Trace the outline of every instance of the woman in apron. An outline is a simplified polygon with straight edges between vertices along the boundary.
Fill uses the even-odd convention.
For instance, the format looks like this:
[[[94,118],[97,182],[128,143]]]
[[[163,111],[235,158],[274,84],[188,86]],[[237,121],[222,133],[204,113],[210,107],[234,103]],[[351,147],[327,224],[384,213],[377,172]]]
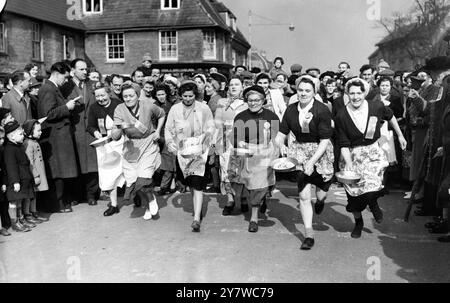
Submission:
[[[112,138],[117,141],[125,134],[123,149],[123,171],[127,186],[124,198],[125,201],[134,199],[137,195],[141,201],[145,201],[146,211],[143,217],[146,221],[150,219],[158,213],[158,206],[155,198],[152,192],[153,188],[153,174],[157,170],[161,163],[161,157],[159,151],[158,141],[160,137],[160,133],[165,120],[165,115],[164,110],[146,100],[138,100],[141,90],[139,86],[134,84],[124,84],[122,91],[124,103],[117,106],[114,115],[114,122],[115,126],[112,133]],[[157,121],[157,126],[155,130],[152,121]]]
[[[243,212],[248,211],[248,205],[241,203],[242,194],[244,189],[244,184],[241,182],[240,173],[243,163],[243,157],[233,154],[232,135],[232,128],[236,115],[243,111],[248,109],[248,105],[243,101],[242,96],[243,85],[239,77],[233,77],[229,83],[229,98],[219,100],[215,118],[215,123],[217,131],[216,145],[216,152],[219,156],[220,161],[221,181],[221,190],[222,194],[227,195],[227,203],[223,210],[222,215],[227,216],[231,215],[235,205],[239,204]]]
[[[382,223],[383,214],[378,205],[377,200],[383,187],[382,183],[384,171],[389,164],[385,153],[379,144],[380,130],[384,121],[388,121],[398,136],[401,149],[405,149],[407,144],[391,109],[380,102],[367,102],[365,99],[370,89],[369,84],[364,80],[357,78],[349,81],[346,85],[346,91],[351,101],[337,115],[335,120],[339,143],[343,160],[340,164],[341,170],[356,172],[361,176],[360,182],[353,184],[344,184],[348,200],[347,211],[353,213],[355,220],[355,225],[351,234],[352,238],[360,238],[364,224],[361,213],[368,205],[377,223]]]
[[[213,115],[207,104],[197,101],[199,95],[197,85],[191,81],[187,81],[180,86],[179,91],[182,101],[172,107],[168,115],[165,130],[165,135],[166,143],[170,152],[176,154],[179,167],[182,172],[185,185],[189,186],[192,194],[194,210],[194,220],[191,226],[193,232],[199,232],[202,218],[203,191],[206,186],[205,169],[210,147],[212,137],[215,131]],[[189,154],[189,150],[196,150]]]
[[[102,215],[109,216],[119,212],[117,205],[117,187],[122,187],[125,181],[122,168],[122,156],[123,140],[117,141],[105,141],[105,143],[96,147],[99,176],[99,185],[102,191],[109,193],[109,197],[111,202],[107,209]],[[121,103],[115,99],[113,101],[110,97],[110,88],[103,84],[99,84],[95,90],[95,96],[97,103],[93,104],[90,109],[88,119],[88,126],[87,131],[98,140],[104,137],[111,137],[111,133],[114,125],[114,112],[116,107]]]
[[[279,120],[277,115],[271,111],[263,108],[266,100],[266,96],[263,88],[259,86],[255,85],[245,89],[243,94],[244,101],[248,103],[248,109],[238,114],[235,118],[233,126],[233,146],[251,150],[252,157],[244,157],[244,164],[241,173],[241,179],[249,193],[248,201],[252,208],[248,232],[258,232],[258,209],[265,198],[270,186],[275,185],[275,174],[271,166],[271,161],[278,157],[279,151],[275,147],[272,141],[276,137],[279,127]]]
[[[286,155],[297,160],[299,165],[297,175],[297,180],[300,202],[300,209],[305,229],[305,239],[301,246],[301,250],[308,250],[312,248],[314,244],[314,237],[312,225],[313,215],[313,211],[311,201],[311,184],[315,185],[317,199],[315,205],[315,213],[319,214],[323,211],[328,190],[331,184],[334,173],[334,153],[333,146],[330,140],[333,134],[331,113],[327,106],[314,98],[316,89],[315,84],[311,79],[304,77],[297,82],[297,94],[299,102],[289,105],[284,115],[276,141],[278,146],[282,147],[282,154]],[[289,149],[284,145],[286,138],[292,131],[294,140],[290,145]]]

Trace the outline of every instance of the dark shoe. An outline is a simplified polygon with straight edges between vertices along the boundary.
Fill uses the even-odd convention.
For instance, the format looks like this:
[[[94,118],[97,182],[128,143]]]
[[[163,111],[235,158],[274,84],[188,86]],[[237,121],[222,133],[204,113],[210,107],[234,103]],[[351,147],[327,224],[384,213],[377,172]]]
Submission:
[[[95,200],[89,200],[88,203],[90,206],[94,206],[97,205],[97,201]]]
[[[314,206],[315,210],[315,212],[318,216],[319,215],[323,212],[325,204],[325,201],[323,201],[317,200]]]
[[[264,197],[260,205],[259,210],[260,213],[265,214],[265,213],[267,209],[267,199],[268,198]]]
[[[40,221],[43,222],[48,222],[49,220],[50,219],[41,216],[40,217],[38,213],[34,212],[33,214],[32,212],[32,215],[35,219]]]
[[[356,220],[354,228],[351,234],[351,237],[354,238],[360,238],[361,236],[364,224],[362,218],[358,220]]]
[[[11,232],[10,234],[9,231],[7,229],[3,228],[0,230],[0,235],[5,236],[11,236]]]
[[[65,210],[66,213],[70,213],[74,211],[73,210],[71,206],[72,205],[66,205]]]
[[[250,221],[248,229],[249,232],[256,233],[258,230],[258,223],[253,221]]]
[[[220,189],[215,187],[212,187],[208,188],[206,191],[205,189],[205,193],[212,193],[216,194],[221,193]]]
[[[450,235],[446,235],[446,236],[439,237],[438,240],[439,242],[444,243],[450,243]]]
[[[223,217],[224,216],[228,216],[232,214],[234,207],[234,205],[230,206],[225,206],[222,212]]]
[[[302,250],[309,250],[313,247],[315,242],[313,238],[306,238],[302,244],[300,248]]]
[[[193,221],[192,226],[191,224],[192,232],[200,232],[200,227],[201,225],[199,221]]]
[[[378,223],[382,223],[383,217],[383,213],[381,209],[379,208],[378,204],[374,204],[376,205],[370,206],[370,209],[376,222]]]
[[[449,225],[448,221],[444,220],[442,222],[438,223],[433,227],[429,229],[429,232],[433,234],[445,234],[449,232]]]
[[[21,218],[23,219],[19,219],[20,225],[21,223],[24,227],[31,228],[35,228],[36,226],[36,224],[26,221],[25,218]]]
[[[26,215],[25,217],[25,221],[31,224],[34,224],[36,226],[38,224],[42,223],[42,221],[37,220],[31,215]]]
[[[170,192],[169,189],[166,189],[162,188],[158,190],[153,193],[157,196],[163,196],[169,193]]]
[[[109,206],[109,208],[102,214],[105,216],[111,216],[115,214],[115,213],[119,213],[119,211],[118,207]]]
[[[12,224],[12,229],[17,232],[27,232],[31,231],[31,228],[29,228],[23,225],[18,221],[17,222]]]
[[[249,211],[249,207],[248,204],[241,204],[241,212],[244,213],[245,213]]]
[[[72,201],[71,204],[71,206],[76,206],[80,203],[77,201]]]

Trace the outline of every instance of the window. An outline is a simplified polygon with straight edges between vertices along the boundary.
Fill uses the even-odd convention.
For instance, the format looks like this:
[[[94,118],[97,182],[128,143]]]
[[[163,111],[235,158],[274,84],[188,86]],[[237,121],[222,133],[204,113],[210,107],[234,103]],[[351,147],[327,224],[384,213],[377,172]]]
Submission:
[[[63,59],[66,60],[71,60],[75,59],[76,56],[75,51],[75,45],[74,38],[70,36],[63,35]]]
[[[216,59],[216,41],[215,32],[213,31],[204,31],[203,34],[203,58],[206,59]]]
[[[41,49],[42,49],[41,37],[41,33],[40,24],[36,23],[32,23],[32,58],[33,60],[42,61],[42,53]]]
[[[237,30],[236,25],[236,18],[232,17],[231,20],[231,26],[234,31],[235,31]]]
[[[224,34],[223,39],[223,60],[221,61],[226,62],[227,62],[227,47],[226,38]]]
[[[7,51],[7,47],[6,40],[7,42],[6,35],[6,30],[5,23],[0,23],[0,53],[6,53]]]
[[[84,13],[87,14],[101,14],[103,10],[103,0],[84,0]]]
[[[175,9],[179,9],[180,7],[180,1],[182,0],[161,0],[161,8],[162,10]]]
[[[110,33],[106,34],[106,46],[107,62],[124,62],[125,58],[124,54],[125,52],[125,48],[124,33]]]
[[[160,59],[163,60],[177,60],[178,58],[177,37],[177,32],[175,31],[161,31],[160,34]]]
[[[236,66],[236,52],[233,48],[232,53],[232,65],[235,66]]]

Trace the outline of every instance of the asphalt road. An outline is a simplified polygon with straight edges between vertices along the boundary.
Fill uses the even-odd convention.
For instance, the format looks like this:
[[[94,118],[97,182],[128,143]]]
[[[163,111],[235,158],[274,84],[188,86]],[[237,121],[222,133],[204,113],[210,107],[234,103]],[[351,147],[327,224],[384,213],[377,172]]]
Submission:
[[[345,211],[346,200],[343,188],[334,188],[329,196],[325,209],[321,216],[315,216],[314,223],[316,246],[310,251],[299,250],[303,237],[303,228],[294,183],[282,182],[277,185],[278,190],[269,201],[267,214],[260,217],[258,234],[247,232],[249,216],[241,214],[237,208],[233,216],[223,217],[221,213],[226,198],[216,195],[206,195],[204,207],[206,214],[199,234],[191,232],[190,225],[193,219],[190,194],[176,194],[163,198],[158,198],[160,210],[158,219],[147,221],[142,220],[143,209],[137,209],[131,205],[122,207],[120,213],[110,217],[102,217],[108,202],[100,201],[98,206],[78,205],[70,214],[51,214],[49,222],[40,225],[28,233],[14,233],[9,237],[0,237],[0,282],[114,282],[247,283],[284,282],[288,283],[311,282],[360,282],[364,283],[407,282],[450,282],[450,245],[436,242],[437,235],[430,235],[423,226],[431,218],[413,217],[408,224],[402,221],[406,203],[401,192],[393,192],[379,201],[385,215],[383,224],[375,224],[370,212],[364,212],[365,228],[361,239],[353,239],[349,236],[353,226],[352,216]]]

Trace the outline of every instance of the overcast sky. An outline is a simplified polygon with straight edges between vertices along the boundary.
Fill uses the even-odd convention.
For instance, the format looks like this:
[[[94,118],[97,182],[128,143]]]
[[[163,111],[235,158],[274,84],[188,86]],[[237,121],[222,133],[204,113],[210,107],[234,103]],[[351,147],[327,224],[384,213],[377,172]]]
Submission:
[[[386,33],[384,29],[376,27],[377,22],[368,19],[367,12],[373,2],[380,1],[381,17],[390,16],[394,11],[407,12],[414,4],[414,0],[244,0],[221,0],[236,16],[238,26],[249,41],[248,20],[248,11],[284,23],[294,23],[296,28],[293,32],[289,31],[288,26],[254,26],[252,32],[253,46],[266,51],[269,60],[279,55],[285,58],[285,68],[288,72],[291,63],[301,63],[305,68],[314,66],[326,70],[336,70],[339,61],[349,61],[353,71],[359,70],[360,66],[368,62],[368,56],[376,50],[375,45]],[[253,23],[271,23],[254,16]]]

